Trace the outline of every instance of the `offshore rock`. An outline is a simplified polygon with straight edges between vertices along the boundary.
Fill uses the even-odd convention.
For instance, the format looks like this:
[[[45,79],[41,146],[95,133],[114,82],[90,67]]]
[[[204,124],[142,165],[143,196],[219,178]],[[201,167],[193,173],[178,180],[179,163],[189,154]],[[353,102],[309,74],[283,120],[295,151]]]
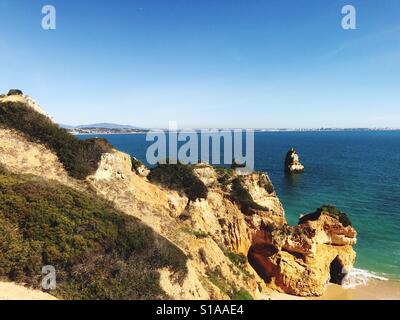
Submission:
[[[299,159],[299,157],[295,149],[293,148],[290,150],[289,150],[286,156],[285,161],[285,172],[290,173],[300,173],[304,172],[304,167],[301,163]]]

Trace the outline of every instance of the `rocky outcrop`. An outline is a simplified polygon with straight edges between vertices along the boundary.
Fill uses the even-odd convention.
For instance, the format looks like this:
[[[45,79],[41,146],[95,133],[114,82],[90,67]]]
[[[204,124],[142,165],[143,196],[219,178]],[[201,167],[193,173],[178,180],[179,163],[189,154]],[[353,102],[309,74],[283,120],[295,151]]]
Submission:
[[[254,239],[249,254],[251,263],[267,283],[286,293],[302,296],[319,296],[324,292],[329,282],[340,284],[346,273],[352,268],[356,256],[353,246],[356,242],[356,230],[341,218],[344,214],[337,215],[332,212],[333,206],[323,206],[314,213],[303,217],[299,225],[292,227],[286,225],[277,228],[272,225],[268,226],[263,230],[258,231]]]
[[[82,181],[71,177],[60,162],[56,154],[39,143],[33,143],[16,130],[1,128],[0,133],[0,163],[12,172],[35,175],[62,183],[80,191],[92,190],[102,197],[112,202],[118,210],[136,217],[181,249],[188,257],[186,279],[178,279],[170,269],[160,269],[160,285],[173,299],[222,299],[235,298],[235,293],[244,289],[257,299],[271,288],[287,293],[304,296],[321,294],[329,281],[340,282],[343,267],[350,267],[354,262],[355,254],[352,248],[356,240],[356,233],[344,214],[327,207],[301,218],[298,226],[288,226],[282,205],[267,174],[256,172],[244,175],[231,168],[216,168],[204,163],[193,165],[185,174],[193,174],[208,191],[204,197],[192,197],[161,183],[152,182],[149,177],[150,170],[129,155],[115,150],[102,154],[96,172]],[[25,95],[1,96],[0,102],[24,102],[37,112],[41,111]],[[298,157],[295,151],[292,164],[299,165]],[[248,256],[251,266],[247,261]]]
[[[304,167],[301,163],[299,159],[299,156],[294,148],[290,149],[292,150],[289,150],[286,156],[285,161],[285,168],[284,168],[286,173],[300,173],[304,172]]]
[[[192,171],[207,187],[208,191],[207,198],[190,201],[188,197],[164,186],[151,183],[147,178],[139,175],[135,169],[131,170],[130,157],[122,152],[115,151],[109,154],[104,154],[96,174],[86,179],[99,194],[115,203],[118,209],[139,218],[158,232],[180,247],[190,257],[190,265],[195,272],[189,272],[192,278],[187,280],[187,284],[197,282],[202,278],[202,286],[197,285],[198,289],[193,291],[193,295],[189,298],[187,290],[181,290],[166,279],[168,273],[162,271],[162,283],[167,291],[174,287],[173,292],[180,295],[174,297],[178,299],[184,298],[223,299],[231,297],[242,288],[248,291],[255,297],[260,293],[260,288],[266,288],[262,280],[246,263],[239,267],[230,259],[228,255],[237,254],[246,257],[256,230],[264,223],[271,222],[275,219],[284,219],[283,209],[275,194],[264,193],[264,204],[270,207],[251,215],[244,215],[240,208],[239,204],[230,198],[230,184],[237,176],[236,172],[230,170],[230,178],[223,184],[219,181],[221,174],[212,166],[202,163],[193,166]],[[257,185],[257,175],[269,179],[263,174],[254,174],[243,178],[250,187],[251,192],[256,193],[255,188],[262,188],[263,184]]]

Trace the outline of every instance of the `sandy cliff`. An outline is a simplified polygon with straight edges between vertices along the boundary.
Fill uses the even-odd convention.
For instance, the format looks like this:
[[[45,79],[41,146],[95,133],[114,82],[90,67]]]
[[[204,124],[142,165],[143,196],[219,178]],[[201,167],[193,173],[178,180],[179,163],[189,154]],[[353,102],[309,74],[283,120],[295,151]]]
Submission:
[[[22,133],[11,128],[0,127],[0,164],[15,173],[35,175],[61,183],[82,192],[93,190],[102,197],[112,202],[118,210],[138,218],[158,233],[183,250],[188,258],[186,279],[178,279],[174,273],[167,269],[160,269],[160,285],[173,299],[225,299],[242,297],[243,292],[257,298],[267,295],[271,289],[302,296],[321,295],[329,281],[341,281],[343,268],[350,268],[354,262],[355,254],[352,248],[356,240],[356,232],[350,225],[346,225],[335,215],[323,210],[309,219],[304,218],[298,226],[288,227],[283,208],[266,173],[254,173],[247,175],[239,175],[233,170],[212,167],[203,163],[192,166],[190,171],[207,187],[207,197],[193,200],[185,194],[149,179],[147,170],[138,172],[133,169],[130,155],[114,150],[103,154],[96,172],[83,180],[72,178],[54,152],[42,144],[29,141]],[[30,100],[24,96],[17,98],[29,105]]]

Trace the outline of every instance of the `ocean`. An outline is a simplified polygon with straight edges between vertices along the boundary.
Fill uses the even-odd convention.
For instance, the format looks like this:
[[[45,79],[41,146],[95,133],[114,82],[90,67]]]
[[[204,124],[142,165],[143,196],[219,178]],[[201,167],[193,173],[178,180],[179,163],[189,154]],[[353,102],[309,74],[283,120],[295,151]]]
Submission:
[[[296,224],[300,215],[311,212],[323,204],[333,204],[348,214],[358,233],[358,242],[355,248],[357,253],[356,272],[363,272],[368,275],[393,279],[400,279],[400,131],[318,131],[314,132],[255,132],[255,170],[264,171],[269,175],[284,207],[287,219],[289,224]],[[146,163],[145,155],[147,147],[152,143],[146,141],[144,133],[130,135],[96,135],[107,139],[116,148],[132,155]],[[283,166],[286,153],[292,146],[296,149],[305,168],[304,174],[288,176],[283,173]],[[82,139],[93,137],[85,134]]]

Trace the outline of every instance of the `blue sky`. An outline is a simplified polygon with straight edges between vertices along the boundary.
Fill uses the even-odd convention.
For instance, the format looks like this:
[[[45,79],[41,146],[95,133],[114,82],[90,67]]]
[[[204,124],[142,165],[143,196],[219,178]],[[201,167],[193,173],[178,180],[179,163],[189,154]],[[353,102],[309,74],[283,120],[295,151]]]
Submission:
[[[60,123],[79,124],[99,122],[111,122],[149,127],[166,127],[169,120],[177,120],[180,127],[380,127],[400,127],[400,0],[329,1],[313,0],[251,0],[241,1],[209,0],[111,1],[0,0],[0,91],[4,92],[11,88],[19,88],[36,99],[41,106]],[[55,5],[57,12],[57,30],[44,31],[41,27],[41,7],[47,4]],[[342,30],[341,25],[341,10],[344,4],[353,4],[357,11],[357,30]]]

